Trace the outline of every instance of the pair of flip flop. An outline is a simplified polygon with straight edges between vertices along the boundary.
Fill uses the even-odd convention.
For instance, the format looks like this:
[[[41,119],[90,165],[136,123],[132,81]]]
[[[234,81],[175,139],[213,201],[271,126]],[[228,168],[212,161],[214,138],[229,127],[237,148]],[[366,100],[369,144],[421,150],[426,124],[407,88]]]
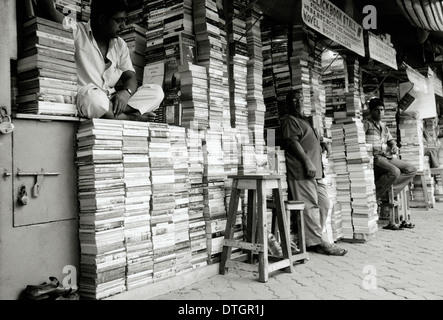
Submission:
[[[416,226],[409,221],[407,221],[403,220],[401,224],[389,224],[383,227],[383,229],[392,230],[403,230],[406,228],[411,229],[415,227]]]

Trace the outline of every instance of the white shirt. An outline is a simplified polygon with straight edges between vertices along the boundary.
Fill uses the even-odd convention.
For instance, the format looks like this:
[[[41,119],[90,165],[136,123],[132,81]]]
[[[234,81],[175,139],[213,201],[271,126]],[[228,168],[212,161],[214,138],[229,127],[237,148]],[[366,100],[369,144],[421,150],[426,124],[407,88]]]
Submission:
[[[131,71],[135,72],[130,56],[129,50],[125,41],[121,38],[110,39],[108,52],[106,57],[110,62],[106,64],[105,61],[96,41],[93,36],[91,28],[90,21],[86,23],[82,22],[77,22],[67,16],[63,23],[65,27],[72,29],[73,31],[75,46],[75,58],[77,67],[78,89],[91,83],[104,90],[109,95],[115,92],[114,88],[123,73],[127,71]]]

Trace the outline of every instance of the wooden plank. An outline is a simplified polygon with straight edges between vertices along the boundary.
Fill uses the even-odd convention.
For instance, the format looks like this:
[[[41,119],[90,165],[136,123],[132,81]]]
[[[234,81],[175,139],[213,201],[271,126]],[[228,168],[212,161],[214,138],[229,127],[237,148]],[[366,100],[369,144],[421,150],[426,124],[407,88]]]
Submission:
[[[253,251],[253,253],[257,253],[265,251],[263,245],[256,243],[250,243],[238,240],[236,240],[224,239],[223,245],[226,246],[239,248]]]
[[[268,272],[270,273],[279,270],[284,269],[288,269],[292,270],[292,263],[290,259],[283,259],[279,261],[271,263],[268,264]],[[288,272],[287,270],[286,272]]]
[[[267,221],[266,212],[267,214],[266,201],[266,191],[263,185],[263,181],[257,180],[257,216],[257,243],[262,244],[263,246],[263,251],[259,253],[259,282],[267,282],[269,270],[268,269],[268,247],[267,238],[268,234]]]

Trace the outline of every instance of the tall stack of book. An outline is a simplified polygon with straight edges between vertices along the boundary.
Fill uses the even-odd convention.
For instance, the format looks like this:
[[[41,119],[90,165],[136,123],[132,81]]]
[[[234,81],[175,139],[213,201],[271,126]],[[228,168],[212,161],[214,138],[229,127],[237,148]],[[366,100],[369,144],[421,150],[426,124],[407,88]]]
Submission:
[[[358,58],[350,55],[347,59],[348,88],[348,92],[346,94],[346,109],[348,117],[353,117],[362,118],[362,109],[360,89],[361,87],[360,81],[361,77],[361,71],[359,63]]]
[[[163,42],[165,53],[165,81],[164,85],[165,97],[164,102],[165,122],[171,124],[180,125],[181,110],[180,101],[180,79],[178,75],[178,67],[186,63],[195,63],[195,39],[193,35],[192,1],[188,0],[181,0],[179,1],[165,1],[164,23],[163,30]]]
[[[322,55],[322,67],[323,71],[322,76],[322,81],[325,86],[326,98],[326,116],[333,117],[335,112],[346,111],[346,103],[345,94],[347,90],[347,75],[344,64],[344,60],[339,54],[329,50],[325,50]]]
[[[173,216],[173,220],[175,229],[176,263],[176,275],[192,270],[192,265],[191,261],[192,257],[191,250],[191,244],[189,234],[189,191],[190,187],[188,161],[188,151],[186,143],[186,129],[180,127],[170,126],[171,144],[173,160],[174,176],[175,207]]]
[[[18,111],[24,113],[76,116],[77,74],[74,53],[74,41],[72,32],[63,28],[61,24],[37,17],[23,23],[23,43],[17,63],[18,83],[18,94],[17,99]]]
[[[258,169],[257,165],[257,161],[256,157],[255,148],[253,144],[249,142],[244,140],[244,136],[240,134],[237,134],[239,143],[238,144],[239,165],[238,169],[238,173],[242,175],[252,174],[256,174]]]
[[[149,154],[150,162],[152,191],[151,206],[151,227],[154,255],[154,273],[153,271],[154,282],[162,280],[171,277],[175,275],[176,254],[175,253],[175,229],[173,219],[173,215],[175,207],[175,203],[174,182],[175,182],[170,137],[169,126],[165,124],[155,123],[150,122],[149,125]]]
[[[151,218],[150,213],[151,188],[150,171],[150,164],[148,154],[148,143],[149,131],[147,123],[130,121],[122,121],[123,125],[123,159],[125,190],[125,208],[124,229],[127,264],[126,267],[126,282],[127,290],[131,290],[146,284],[153,282],[153,248],[150,222]]]
[[[244,10],[246,5],[244,1],[240,0],[234,0],[233,5],[234,16],[233,17],[233,32],[230,40],[233,50],[231,64],[232,62],[233,80],[230,90],[233,98],[231,106],[231,122],[236,129],[238,133],[247,134],[248,128],[247,90],[247,69],[248,53],[246,31],[246,18]]]
[[[79,229],[80,251],[80,268],[79,291],[82,298],[99,299],[105,298],[125,291],[126,254],[124,238],[125,190],[122,157],[122,134],[123,128],[121,122],[99,119],[94,119],[81,123],[77,133],[77,139],[78,149],[76,155],[76,163],[78,170]]]
[[[204,213],[204,203],[203,188],[205,184],[203,182],[204,161],[202,148],[204,136],[204,130],[188,128],[186,131],[186,142],[188,150],[189,180],[190,180],[189,199],[189,233],[191,244],[191,252],[192,256],[191,260],[193,268],[196,268],[207,265],[208,259],[206,233]]]
[[[374,173],[367,150],[365,134],[363,124],[358,117],[344,124],[344,137],[346,152],[347,169],[349,173],[350,189],[351,193],[352,221],[354,232],[354,239],[363,240],[367,240],[373,236],[378,229],[377,224],[378,217],[377,214],[377,207],[375,195]]]
[[[204,202],[204,215],[206,223],[206,227],[208,241],[207,245],[208,249],[208,255],[209,263],[213,263],[217,262],[221,251],[222,236],[218,233],[213,235],[208,231],[208,224],[210,225],[213,220],[226,220],[226,209],[225,204],[224,181],[225,178],[223,156],[222,141],[222,134],[215,130],[208,129],[205,133],[205,139],[203,147],[204,171],[203,181],[206,184],[203,188]]]
[[[411,164],[415,166],[419,172],[424,170],[424,154],[423,131],[423,120],[414,118],[405,113],[400,114],[399,125],[398,123],[401,140],[401,144],[400,153],[402,159],[407,160]]]
[[[153,68],[156,70],[162,70],[163,76],[161,76],[162,82],[156,84],[164,85],[163,81],[165,81],[165,50],[163,41],[164,35],[165,5],[165,0],[160,0],[158,1],[152,1],[144,2],[144,8],[143,8],[145,19],[147,22],[147,26],[146,39],[147,43],[145,53],[146,60],[145,74]],[[156,115],[155,122],[165,122],[164,103],[155,111]],[[163,65],[161,69],[157,64]],[[147,67],[148,71],[146,71]]]
[[[353,239],[352,215],[350,187],[349,174],[347,167],[345,143],[344,140],[344,129],[342,123],[334,123],[331,127],[332,142],[331,147],[331,157],[334,162],[334,170],[336,177],[337,202],[340,208],[341,218],[341,229],[343,238],[349,239]]]
[[[145,52],[147,44],[146,35],[147,30],[138,25],[134,23],[134,24],[127,26],[122,32],[120,36],[127,43],[130,55],[131,60],[133,64],[136,74],[137,81],[139,86],[143,84],[143,80],[144,70],[146,63],[146,59]]]
[[[286,176],[287,172],[286,161],[285,152],[286,151],[282,150],[278,145],[275,152],[277,160],[278,174]],[[282,188],[283,200],[286,201],[288,200],[288,185],[286,179],[282,179]]]
[[[311,84],[310,69],[312,65],[310,53],[309,37],[307,29],[301,25],[294,25],[292,29],[292,53],[290,57],[291,78],[292,88],[301,91],[304,97],[303,104],[303,115],[308,116],[312,115]],[[282,54],[281,58],[283,59],[286,57]]]
[[[275,85],[276,95],[279,113],[279,118],[286,114],[286,95],[291,90],[291,86],[293,86],[291,79],[291,68],[288,62],[289,49],[288,36],[288,27],[279,25],[273,28],[272,29],[271,47],[272,63],[272,68]]]
[[[223,65],[222,89],[223,103],[223,122],[222,124],[223,128],[231,128],[231,122],[230,99],[229,83],[228,64],[227,50],[228,44],[228,40],[227,33],[225,29],[226,23],[226,19],[225,12],[223,4],[225,0],[216,0],[216,5],[219,18],[218,23],[220,34],[221,51],[222,55]]]
[[[258,12],[258,8],[253,7],[247,14],[246,19],[246,36],[249,60],[247,63],[247,92],[248,126],[253,143],[255,147],[256,156],[258,157],[257,161],[261,168],[267,163],[266,159],[264,134],[266,106],[264,102],[263,91],[263,60],[261,35],[260,16]]]
[[[180,100],[182,108],[181,126],[188,128],[192,128],[204,129],[208,127],[209,112],[208,107],[208,83],[206,67],[193,64],[186,64],[179,67],[181,83],[181,93]]]
[[[263,60],[263,73],[262,78],[263,96],[266,109],[265,114],[265,135],[268,140],[268,130],[272,130],[277,141],[277,135],[279,141],[281,140],[280,119],[276,96],[276,92],[274,82],[274,78],[272,70],[271,40],[271,30],[267,23],[269,23],[267,19],[263,19],[261,25],[262,52]],[[280,144],[276,142],[277,145]]]
[[[221,129],[223,122],[224,107],[223,104],[226,98],[222,79],[225,74],[225,66],[223,62],[223,51],[219,21],[217,2],[214,0],[197,0],[193,2],[193,9],[194,27],[197,44],[197,64],[206,67],[208,73],[209,97],[209,128],[213,129],[217,128]]]
[[[396,118],[398,107],[398,87],[396,82],[389,82],[385,81],[383,84],[383,96],[384,110],[383,121],[387,126],[390,130],[392,136],[397,142],[397,122]]]

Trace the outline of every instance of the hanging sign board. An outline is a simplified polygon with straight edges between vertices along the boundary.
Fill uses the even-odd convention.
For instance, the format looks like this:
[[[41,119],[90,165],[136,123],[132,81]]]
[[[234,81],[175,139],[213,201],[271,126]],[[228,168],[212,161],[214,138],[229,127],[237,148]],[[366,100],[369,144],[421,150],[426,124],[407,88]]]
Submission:
[[[376,36],[369,31],[369,36],[368,40],[369,46],[369,56],[373,59],[386,65],[394,69],[394,70],[398,70],[396,56],[396,50],[381,40]]]
[[[403,97],[407,93],[411,94],[415,99],[405,111],[408,113],[416,113],[418,118],[423,119],[436,117],[437,115],[436,103],[434,91],[434,84],[433,79],[424,77],[419,72],[408,66],[406,66],[406,72],[410,82],[402,83],[400,85],[400,96]]]
[[[441,97],[443,97],[443,91],[442,82],[438,77],[432,70],[433,69],[428,68],[428,77],[433,79],[434,89],[435,95],[437,95]]]
[[[346,48],[364,57],[365,55],[365,51],[362,26],[357,23],[350,17],[332,3],[326,0],[302,0],[302,12],[301,12],[304,23],[313,29]]]

